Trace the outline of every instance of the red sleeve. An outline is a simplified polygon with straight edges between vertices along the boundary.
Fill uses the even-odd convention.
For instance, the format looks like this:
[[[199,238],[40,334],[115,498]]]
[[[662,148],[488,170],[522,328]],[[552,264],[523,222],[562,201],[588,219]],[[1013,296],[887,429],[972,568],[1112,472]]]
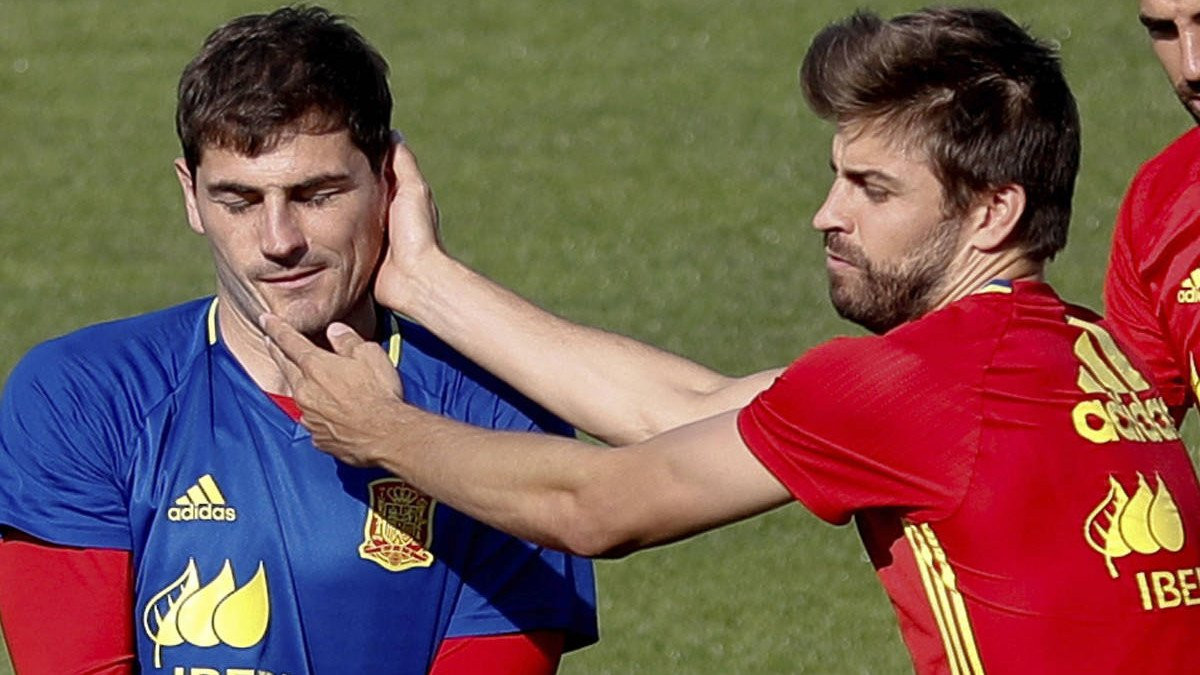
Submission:
[[[902,508],[909,516],[935,520],[953,511],[966,493],[978,440],[978,397],[967,377],[940,369],[941,363],[877,337],[838,339],[812,350],[793,363],[777,381],[739,413],[738,428],[747,446],[805,507],[827,522],[844,525],[857,510],[884,507]],[[960,367],[966,359],[949,358],[947,367]]]
[[[448,638],[443,641],[430,671],[430,675],[471,675],[484,672],[496,675],[551,675],[556,672],[563,649],[564,633],[556,631],[536,631],[524,633]]]
[[[1148,287],[1149,283],[1140,272],[1147,255],[1138,239],[1140,230],[1154,205],[1142,192],[1143,173],[1139,173],[1123,202],[1116,221],[1104,291],[1106,325],[1121,343],[1128,345],[1138,356],[1170,408],[1177,424],[1182,420],[1190,403],[1190,389],[1187,374],[1182,372],[1168,338],[1168,330]]]
[[[84,549],[55,545],[6,529],[0,542],[0,623],[15,670],[22,675],[57,675],[63,673],[86,673],[98,675],[125,675],[135,672],[136,664],[132,618],[133,614],[132,570],[129,551],[107,549]]]

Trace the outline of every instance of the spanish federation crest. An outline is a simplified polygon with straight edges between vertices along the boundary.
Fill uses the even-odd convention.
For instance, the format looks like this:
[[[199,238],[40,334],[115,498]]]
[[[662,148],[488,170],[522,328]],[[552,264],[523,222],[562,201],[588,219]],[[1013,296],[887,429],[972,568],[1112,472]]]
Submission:
[[[429,567],[435,559],[428,548],[432,541],[432,524],[435,501],[397,477],[374,480],[369,485],[370,502],[364,526],[364,539],[359,548],[360,557],[375,562],[388,570],[397,572],[416,567]]]

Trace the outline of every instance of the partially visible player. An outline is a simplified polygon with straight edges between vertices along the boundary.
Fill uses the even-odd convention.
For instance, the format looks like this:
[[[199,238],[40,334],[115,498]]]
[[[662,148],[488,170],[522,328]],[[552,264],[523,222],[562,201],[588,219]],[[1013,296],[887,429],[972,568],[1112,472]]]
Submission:
[[[1182,422],[1188,409],[1196,403],[1200,385],[1197,362],[1200,357],[1200,129],[1191,129],[1140,168],[1125,197],[1116,222],[1105,290],[1106,311],[1115,333],[1140,352],[1178,423]],[[1141,0],[1139,17],[1172,86],[1187,112],[1200,123],[1200,0]]]
[[[184,156],[176,165],[191,227],[209,241],[216,273],[217,296],[78,331],[34,348],[11,374],[0,407],[0,616],[16,670],[24,675],[90,672],[188,675],[250,673],[551,673],[563,651],[596,639],[591,563],[529,544],[484,526],[381,470],[353,468],[314,451],[282,375],[266,352],[256,318],[266,307],[317,340],[330,322],[341,321],[385,348],[391,376],[403,380],[406,400],[432,413],[496,429],[568,433],[570,429],[414,324],[376,306],[369,289],[383,247],[386,211],[395,183],[389,170],[391,103],[386,63],[355,30],[323,9],[309,7],[241,17],[214,31],[181,76],[177,120]]]
[[[819,33],[806,56],[801,78],[812,109],[837,124],[832,146],[833,185],[813,224],[824,236],[832,300],[839,313],[880,335],[833,340],[801,356],[772,383],[774,372],[734,380],[643,344],[553,318],[440,254],[430,225],[433,211],[410,156],[396,153],[400,192],[392,218],[393,244],[376,292],[585,430],[628,446],[608,451],[566,439],[490,432],[438,419],[401,403],[383,351],[335,323],[327,334],[338,354],[320,351],[274,316],[262,318],[318,446],[350,463],[384,467],[465,511],[523,537],[590,555],[616,555],[692,535],[797,500],[831,524],[854,520],[895,608],[916,669],[923,673],[1185,673],[1195,671],[1193,644],[1200,630],[1200,488],[1160,396],[1093,312],[1064,303],[1041,279],[1045,263],[1065,244],[1079,152],[1078,117],[1054,51],[994,10],[939,9],[883,20],[860,13]]]

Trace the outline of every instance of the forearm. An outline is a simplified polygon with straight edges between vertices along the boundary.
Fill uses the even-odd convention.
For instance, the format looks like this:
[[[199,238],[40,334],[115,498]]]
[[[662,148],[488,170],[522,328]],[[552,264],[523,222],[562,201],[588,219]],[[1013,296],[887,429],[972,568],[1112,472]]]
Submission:
[[[402,297],[400,309],[463,353],[578,428],[614,445],[635,442],[675,427],[744,405],[770,383],[774,372],[742,378],[729,378],[684,358],[608,331],[574,324],[541,309],[439,252],[421,267],[421,274],[403,280],[389,297]]]
[[[429,414],[396,402],[372,413],[371,417],[379,422],[369,432],[369,438],[353,438],[352,443],[370,454],[362,458],[401,477],[419,489],[473,518],[537,544],[582,555],[598,555],[614,545],[610,537],[600,546],[589,530],[607,528],[604,523],[589,520],[587,513],[606,511],[588,488],[591,479],[601,480],[604,448],[558,436],[485,430]]]
[[[744,447],[732,412],[684,426],[632,446],[609,450],[571,439],[547,435],[486,430],[438,417],[394,400],[375,399],[365,410],[360,403],[355,415],[369,424],[340,425],[314,409],[305,419],[322,449],[350,463],[378,466],[404,478],[416,488],[482,522],[538,544],[591,557],[613,557],[665,543],[732,522],[788,502],[791,495]]]

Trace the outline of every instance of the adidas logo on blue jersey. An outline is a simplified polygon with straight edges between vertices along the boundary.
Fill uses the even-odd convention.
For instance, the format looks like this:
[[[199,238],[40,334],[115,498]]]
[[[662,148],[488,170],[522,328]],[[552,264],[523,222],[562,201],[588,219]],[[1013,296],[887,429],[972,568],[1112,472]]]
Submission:
[[[224,495],[210,474],[205,474],[198,479],[195,484],[188,488],[184,495],[175,500],[175,506],[170,507],[167,512],[168,520],[174,522],[207,521],[226,522],[236,521],[237,516],[236,509],[227,505]]]

